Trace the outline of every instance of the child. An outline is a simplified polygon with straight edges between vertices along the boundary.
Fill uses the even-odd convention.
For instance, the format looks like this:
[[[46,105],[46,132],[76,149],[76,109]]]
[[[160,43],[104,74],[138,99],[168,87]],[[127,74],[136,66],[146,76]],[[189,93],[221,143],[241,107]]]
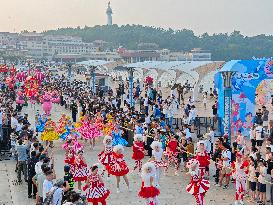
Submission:
[[[168,168],[172,162],[175,166],[175,176],[176,176],[180,175],[178,173],[179,166],[178,159],[177,154],[178,156],[178,144],[177,140],[174,135],[171,135],[170,140],[167,145],[166,151],[165,153],[168,158],[168,164],[165,170],[165,174],[168,170]]]
[[[74,163],[74,169],[75,169],[73,174],[73,178],[75,182],[78,182],[78,190],[81,190],[81,182],[82,182],[86,180],[88,175],[89,175],[89,171],[85,160],[83,156],[83,150],[79,150],[76,155]]]
[[[88,177],[86,181],[86,185],[83,188],[84,191],[86,191],[86,195],[87,201],[92,203],[94,205],[98,205],[100,202],[102,205],[106,205],[106,200],[110,194],[110,191],[104,187],[104,184],[101,177],[98,173],[98,167],[99,166],[95,165],[91,168],[91,173]]]
[[[144,147],[143,138],[142,134],[135,134],[134,139],[133,148],[133,152],[132,159],[135,160],[135,165],[133,171],[135,171],[138,167],[140,173],[141,171],[142,165],[142,161],[144,157]]]
[[[201,176],[205,176],[206,173],[206,176],[209,176],[209,170],[210,158],[208,153],[206,152],[205,147],[204,141],[199,141],[198,151],[196,153],[196,158],[199,163],[199,167]]]
[[[204,205],[204,199],[205,195],[208,190],[210,186],[210,182],[209,181],[204,179],[201,174],[200,171],[201,171],[199,168],[199,164],[198,160],[195,159],[191,159],[187,164],[188,170],[189,168],[189,173],[191,177],[191,180],[189,184],[187,185],[186,190],[186,191],[194,196],[196,200],[196,204],[199,205]]]
[[[155,181],[156,187],[159,187],[159,183],[160,179],[161,171],[162,168],[167,166],[165,159],[163,155],[162,143],[157,141],[153,141],[151,145],[152,151],[152,156],[150,160],[150,161],[154,163],[156,168],[156,176]]]
[[[113,154],[112,137],[107,135],[104,138],[103,142],[104,146],[104,150],[100,153],[98,155],[99,158],[98,159],[102,165],[105,165],[103,166],[106,167],[106,165],[111,164],[113,160]],[[105,170],[106,168],[104,168],[102,175],[104,175]],[[107,181],[108,180],[110,176],[108,172],[108,177]]]
[[[157,197],[160,193],[160,191],[154,186],[155,182],[156,169],[153,163],[149,162],[148,162],[142,166],[142,174],[141,176],[142,180],[142,184],[140,192],[139,191],[139,196],[145,199],[146,199],[146,205],[152,205],[150,204],[157,205],[158,205],[158,201]]]
[[[129,190],[130,193],[131,191],[131,190],[129,186],[129,181],[127,175],[129,171],[129,169],[124,159],[123,153],[124,151],[124,149],[122,145],[116,145],[113,149],[113,159],[112,163],[107,165],[106,168],[108,170],[109,174],[116,176],[117,184],[117,193],[120,193],[120,177],[122,176]]]
[[[242,157],[243,157],[241,153],[239,152],[238,152],[236,157],[236,161],[235,161],[231,164],[232,168],[232,175],[235,180],[235,186],[236,190],[235,199],[235,205],[239,205],[239,203],[242,205],[244,204],[243,199],[246,189],[246,183],[248,168],[247,164],[243,162]],[[237,201],[239,200],[239,202]]]

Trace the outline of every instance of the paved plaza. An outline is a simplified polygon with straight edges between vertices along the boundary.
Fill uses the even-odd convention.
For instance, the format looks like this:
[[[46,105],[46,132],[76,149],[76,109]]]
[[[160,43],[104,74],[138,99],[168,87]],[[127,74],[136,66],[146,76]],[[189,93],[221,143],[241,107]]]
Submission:
[[[0,205],[4,204],[7,205],[34,205],[36,201],[27,198],[27,186],[26,182],[21,185],[14,185],[12,181],[16,180],[15,165],[15,161],[11,160],[12,161],[4,161],[0,162],[1,166],[0,173]],[[161,185],[161,193],[159,197],[160,204],[165,205],[172,205],[189,204],[194,205],[195,199],[184,190],[189,181],[189,177],[185,172],[181,172],[179,176],[174,176],[174,171],[170,167],[169,172],[166,176],[162,176]],[[109,188],[111,192],[110,198],[108,199],[107,204],[112,205],[125,205],[129,204],[134,205],[138,205],[145,204],[144,200],[140,199],[137,195],[141,184],[140,176],[136,173],[129,173],[129,180],[133,191],[129,193],[125,184],[122,182],[120,195],[116,193],[116,182],[113,176],[110,181],[104,180],[107,188]],[[226,205],[233,204],[233,198],[234,192],[233,187],[226,191],[213,185],[213,178],[211,178],[211,187],[207,194],[205,204],[208,205]],[[64,156],[64,152],[61,148],[62,141],[56,141],[55,146],[52,151],[53,151],[55,159],[55,166],[57,178],[63,177]],[[98,139],[96,147],[91,151],[89,146],[85,143],[85,156],[89,166],[90,166],[97,162],[97,155],[103,148],[102,139]],[[70,114],[69,112],[59,105],[54,105],[52,112],[52,120],[57,121],[62,113]],[[29,118],[32,124],[34,124],[34,115],[37,109],[41,111],[41,107],[36,105],[36,107],[24,107],[22,113],[29,113]],[[125,148],[125,158],[130,168],[134,167],[134,162],[131,158],[132,153],[131,148]],[[145,161],[149,160],[145,157]]]

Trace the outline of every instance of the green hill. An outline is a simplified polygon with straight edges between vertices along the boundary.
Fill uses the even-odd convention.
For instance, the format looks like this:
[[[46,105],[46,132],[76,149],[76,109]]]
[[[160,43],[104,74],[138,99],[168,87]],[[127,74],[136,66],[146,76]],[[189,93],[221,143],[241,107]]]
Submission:
[[[267,36],[263,34],[251,37],[243,36],[239,31],[235,31],[230,34],[225,33],[209,35],[206,33],[200,36],[196,36],[193,31],[185,29],[181,30],[176,30],[151,27],[139,25],[124,25],[122,26],[115,25],[111,26],[99,26],[80,28],[61,28],[57,30],[50,30],[43,33],[57,35],[69,35],[82,37],[84,41],[91,42],[95,40],[102,40],[110,42],[109,48],[116,48],[121,45],[129,49],[137,49],[137,45],[140,43],[155,43],[159,45],[159,48],[166,48],[175,51],[189,51],[193,48],[200,48],[211,51],[213,60],[249,59],[253,57],[273,57],[273,36]]]

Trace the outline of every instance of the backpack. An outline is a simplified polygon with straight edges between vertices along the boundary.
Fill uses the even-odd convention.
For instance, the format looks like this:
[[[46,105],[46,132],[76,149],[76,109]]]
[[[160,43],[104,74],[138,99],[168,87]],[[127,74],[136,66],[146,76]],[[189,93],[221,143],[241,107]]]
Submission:
[[[54,188],[53,190],[49,192],[43,203],[43,205],[52,205],[53,196],[55,192],[58,188]]]
[[[265,137],[264,128],[262,128],[261,137],[262,138],[264,138]]]

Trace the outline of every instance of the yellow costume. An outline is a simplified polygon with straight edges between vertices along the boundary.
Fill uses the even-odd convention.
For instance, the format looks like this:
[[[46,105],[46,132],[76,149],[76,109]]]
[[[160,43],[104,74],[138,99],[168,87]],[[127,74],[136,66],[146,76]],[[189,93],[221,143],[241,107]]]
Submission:
[[[44,141],[49,141],[58,140],[60,135],[55,131],[55,127],[54,125],[55,123],[50,120],[46,123],[44,132],[41,135],[41,140]]]

